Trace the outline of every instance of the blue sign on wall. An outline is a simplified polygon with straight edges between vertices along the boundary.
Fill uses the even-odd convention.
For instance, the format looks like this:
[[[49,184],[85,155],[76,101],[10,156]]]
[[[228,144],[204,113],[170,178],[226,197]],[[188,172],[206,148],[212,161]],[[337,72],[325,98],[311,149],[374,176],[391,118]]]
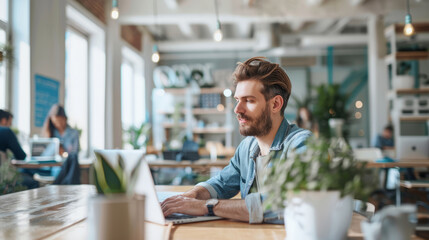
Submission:
[[[35,127],[42,127],[45,119],[52,105],[59,102],[59,89],[60,83],[56,80],[52,79],[39,75],[35,75]]]

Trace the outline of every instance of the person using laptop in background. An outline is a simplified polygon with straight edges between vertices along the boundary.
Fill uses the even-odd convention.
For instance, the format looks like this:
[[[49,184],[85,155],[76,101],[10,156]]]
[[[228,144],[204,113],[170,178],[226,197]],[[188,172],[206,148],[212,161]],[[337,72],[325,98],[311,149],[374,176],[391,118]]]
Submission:
[[[390,124],[384,128],[382,133],[377,136],[375,142],[375,147],[379,148],[383,151],[384,150],[390,150],[394,149],[393,129],[393,128]]]
[[[305,141],[311,135],[310,131],[302,129],[284,119],[284,112],[291,94],[291,82],[284,70],[277,64],[269,62],[262,57],[256,57],[247,60],[243,63],[239,63],[233,75],[234,79],[236,106],[234,110],[237,116],[240,134],[247,136],[239,145],[229,164],[216,176],[205,182],[200,183],[186,193],[168,198],[161,204],[164,215],[167,216],[173,213],[180,213],[192,215],[212,215],[254,223],[273,222],[282,218],[283,212],[264,212],[262,204],[263,195],[261,191],[261,185],[271,157],[279,157],[290,152],[295,148],[298,152],[306,150]],[[240,191],[242,199],[235,200],[229,199],[235,196]]]
[[[0,151],[4,152],[5,154],[7,149],[9,149],[17,160],[22,160],[26,158],[26,154],[22,149],[20,144],[14,132],[10,129],[12,122],[13,116],[10,112],[3,110],[0,109]]]
[[[60,139],[60,155],[65,156],[62,154],[66,151],[67,155],[72,154],[78,154],[79,150],[79,132],[75,129],[71,128],[67,122],[67,116],[63,107],[58,104],[54,104],[51,108],[45,120],[42,130],[42,137],[52,138],[54,137]]]
[[[7,158],[6,150],[10,150],[13,154],[15,159],[20,160],[24,160],[27,155],[23,150],[14,132],[10,128],[12,122],[13,116],[10,112],[4,110],[0,110],[0,151],[3,156],[0,156],[0,160],[1,160],[0,164],[6,164],[3,158]],[[36,188],[40,185],[37,182],[33,180],[31,175],[21,171],[20,172],[23,178],[21,183],[29,189]]]

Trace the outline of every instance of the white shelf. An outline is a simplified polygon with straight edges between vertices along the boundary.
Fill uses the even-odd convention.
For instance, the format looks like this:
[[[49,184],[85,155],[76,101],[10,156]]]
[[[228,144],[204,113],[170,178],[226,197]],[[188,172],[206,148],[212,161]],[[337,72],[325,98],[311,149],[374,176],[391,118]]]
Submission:
[[[209,128],[194,128],[193,131],[194,134],[224,134],[230,132],[232,132],[232,129],[223,127],[213,128],[207,127]]]

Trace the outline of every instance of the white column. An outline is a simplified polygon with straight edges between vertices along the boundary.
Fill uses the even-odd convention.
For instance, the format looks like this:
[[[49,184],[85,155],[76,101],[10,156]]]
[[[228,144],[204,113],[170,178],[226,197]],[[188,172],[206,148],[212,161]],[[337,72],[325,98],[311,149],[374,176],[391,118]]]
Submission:
[[[369,97],[370,127],[370,143],[374,140],[378,133],[380,133],[388,122],[388,101],[387,97],[388,89],[388,81],[387,68],[384,59],[386,53],[385,48],[385,44],[383,20],[380,16],[370,16],[367,23],[368,31],[368,67],[369,77],[368,81]]]
[[[122,59],[120,33],[120,26],[118,22],[109,18],[107,19],[107,49],[106,53],[107,57],[106,88],[106,128],[105,135],[106,139],[105,146],[107,148],[122,148],[122,132],[121,109],[121,65]]]

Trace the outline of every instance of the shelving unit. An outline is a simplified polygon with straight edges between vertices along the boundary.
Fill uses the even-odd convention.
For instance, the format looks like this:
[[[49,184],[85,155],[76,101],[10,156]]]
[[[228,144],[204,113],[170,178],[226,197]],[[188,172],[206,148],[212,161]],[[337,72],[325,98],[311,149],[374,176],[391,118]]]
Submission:
[[[233,130],[232,123],[232,97],[225,97],[223,94],[224,88],[202,88],[197,93],[189,88],[154,89],[152,102],[155,112],[153,121],[154,141],[154,145],[161,145],[171,140],[171,133],[174,128],[180,128],[181,132],[185,131],[188,138],[195,139],[202,137],[206,141],[214,140],[223,142],[226,147],[231,147],[232,143],[232,134]],[[202,106],[201,96],[204,94],[214,94],[218,100],[219,104],[215,101],[211,102],[213,106]],[[177,104],[180,104],[180,109],[177,109]],[[175,113],[176,120],[172,119]],[[176,121],[179,116],[180,120]]]
[[[401,132],[402,124],[408,124],[414,122],[424,122],[429,121],[429,114],[419,114],[421,110],[415,111],[408,115],[404,113],[403,109],[399,109],[398,105],[400,105],[401,98],[405,98],[414,99],[414,103],[416,103],[415,97],[425,96],[429,96],[429,89],[419,89],[413,88],[411,89],[391,89],[387,96],[391,102],[391,118],[394,125],[394,130],[395,144],[398,154],[398,139],[402,137]],[[402,33],[404,25],[402,24],[395,24],[385,28],[385,36],[390,44],[390,53],[385,58],[386,66],[391,66],[390,70],[392,79],[391,80],[397,77],[397,63],[401,61],[414,60],[423,60],[429,58],[429,51],[398,51],[397,44],[398,40],[397,37]],[[429,33],[429,23],[413,23],[415,34],[424,33]],[[399,160],[404,161],[407,159],[400,159]],[[404,104],[405,99],[402,99]],[[418,108],[420,106],[413,106]]]

